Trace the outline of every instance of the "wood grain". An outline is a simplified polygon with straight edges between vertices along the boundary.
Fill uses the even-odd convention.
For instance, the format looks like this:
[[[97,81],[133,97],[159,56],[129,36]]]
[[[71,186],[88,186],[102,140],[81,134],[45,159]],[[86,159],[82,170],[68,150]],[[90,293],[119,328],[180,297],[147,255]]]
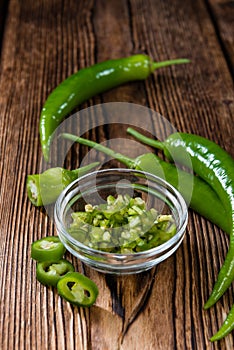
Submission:
[[[97,350],[122,349],[126,350],[153,349],[234,349],[233,333],[218,343],[211,344],[208,339],[220,326],[233,301],[233,285],[218,303],[208,311],[203,311],[203,305],[211,290],[228,248],[228,238],[224,232],[191,211],[185,238],[179,250],[167,260],[151,270],[138,275],[119,277],[99,273],[90,269],[67,253],[67,258],[72,261],[77,269],[93,279],[99,287],[99,295],[96,305],[90,309],[74,308],[59,297],[56,291],[42,286],[36,281],[35,264],[30,257],[30,246],[33,241],[44,236],[55,234],[54,225],[44,210],[33,207],[27,198],[25,187],[26,175],[40,171],[42,158],[38,130],[39,115],[43,104],[50,91],[66,77],[78,69],[111,58],[123,57],[136,53],[147,53],[157,61],[186,56],[192,60],[190,64],[165,68],[156,72],[145,81],[126,84],[93,98],[81,105],[79,109],[105,102],[130,102],[148,107],[162,114],[177,130],[196,133],[214,140],[234,156],[233,145],[234,101],[232,73],[233,69],[233,2],[218,1],[142,0],[98,1],[54,0],[26,1],[10,0],[4,22],[1,14],[3,31],[1,51],[0,98],[0,174],[1,178],[0,195],[0,346],[2,350],[93,349]],[[126,124],[121,127],[117,124],[91,130],[85,135],[99,142],[120,137],[132,139],[125,134]],[[79,162],[88,150],[81,146],[79,150]],[[68,155],[67,166],[73,165],[74,160]]]
[[[233,17],[234,9],[234,5],[233,1],[227,1],[225,0],[221,1],[213,0],[207,2],[213,24],[216,31],[216,34],[223,52],[226,59],[227,65],[229,66],[230,72],[233,78],[234,73],[233,69],[234,63],[234,15]]]
[[[0,56],[1,54],[2,38],[3,38],[4,26],[7,14],[7,9],[8,1],[6,0],[1,0],[0,3]]]

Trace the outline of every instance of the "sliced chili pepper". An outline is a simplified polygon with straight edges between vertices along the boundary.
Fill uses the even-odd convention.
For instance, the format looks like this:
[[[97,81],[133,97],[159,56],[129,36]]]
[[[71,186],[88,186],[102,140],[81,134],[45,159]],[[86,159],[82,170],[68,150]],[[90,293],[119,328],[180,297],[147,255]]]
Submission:
[[[87,277],[77,272],[68,273],[58,281],[57,287],[59,295],[69,302],[77,306],[88,307],[94,304],[98,295],[98,288],[96,284],[91,280]]]
[[[48,236],[36,241],[32,243],[31,248],[31,258],[40,262],[43,261],[59,261],[63,256],[66,250],[66,249],[61,242],[57,236]]]
[[[36,206],[48,205],[56,201],[56,200],[64,188],[68,186],[71,182],[87,173],[99,164],[98,162],[95,162],[74,170],[67,170],[59,167],[47,169],[47,170],[40,174],[36,174],[28,175],[26,184],[28,196],[32,203]]]
[[[37,280],[41,283],[47,286],[52,286],[56,287],[56,286],[58,282],[66,273],[75,271],[74,270],[74,266],[68,261],[64,259],[61,259],[61,260],[53,262],[49,261],[42,261],[37,263],[36,272]]]
[[[139,54],[124,58],[105,61],[80,70],[74,74],[70,76],[54,89],[47,99],[42,109],[39,128],[40,130],[40,137],[43,154],[47,161],[49,158],[49,151],[53,133],[64,118],[67,115],[77,106],[95,95],[103,92],[127,82],[137,80],[144,80],[156,69],[176,64],[188,63],[189,59],[181,59],[169,60],[162,62],[153,62],[149,56]]]

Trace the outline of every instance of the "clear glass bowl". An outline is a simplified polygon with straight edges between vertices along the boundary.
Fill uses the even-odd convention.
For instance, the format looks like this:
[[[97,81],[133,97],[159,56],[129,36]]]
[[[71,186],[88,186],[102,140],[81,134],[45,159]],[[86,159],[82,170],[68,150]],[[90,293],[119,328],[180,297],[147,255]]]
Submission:
[[[179,192],[168,183],[161,178],[145,172],[135,170],[118,168],[118,169],[97,170],[76,180],[63,191],[56,202],[54,210],[54,216],[57,232],[60,239],[68,251],[69,251],[83,262],[93,268],[104,273],[125,274],[138,273],[149,269],[166,259],[176,251],[183,240],[188,218],[188,213],[186,204]],[[159,214],[171,214],[175,221],[177,228],[176,234],[166,242],[156,247],[142,252],[122,254],[111,253],[93,249],[83,244],[76,239],[69,232],[69,227],[72,221],[71,216],[71,212],[84,210],[84,205],[90,203],[94,205],[104,203],[108,195],[126,194],[127,192],[131,197],[140,196],[145,200],[148,209],[153,207],[157,210]]]

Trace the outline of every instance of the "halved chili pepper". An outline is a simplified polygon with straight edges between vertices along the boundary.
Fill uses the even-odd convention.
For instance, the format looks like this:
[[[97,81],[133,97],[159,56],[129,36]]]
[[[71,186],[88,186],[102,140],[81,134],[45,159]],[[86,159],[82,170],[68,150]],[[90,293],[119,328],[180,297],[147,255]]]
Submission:
[[[77,272],[68,273],[58,281],[57,287],[59,295],[69,302],[77,306],[88,307],[94,304],[98,295],[98,288],[96,284],[91,280],[87,277]]]
[[[32,243],[31,248],[31,255],[32,259],[33,259],[40,262],[45,261],[59,261],[63,256],[66,250],[66,249],[57,236],[49,236],[38,240]]]
[[[67,133],[63,133],[62,136],[67,139],[96,149],[116,159],[130,168],[146,171],[158,176],[162,176],[162,171],[166,181],[179,190],[189,206],[195,211],[228,233],[230,232],[230,227],[227,220],[227,215],[222,204],[214,190],[204,181],[200,178],[178,168],[171,163],[165,162],[154,154],[150,153],[140,155],[135,159],[130,158],[122,154],[116,152],[102,145],[90,140],[79,137]],[[183,186],[180,186],[182,182]]]
[[[227,213],[226,219],[230,227],[230,242],[229,249],[222,267],[218,275],[218,277],[212,292],[204,307],[206,309],[212,306],[224,293],[234,280],[234,160],[228,153],[215,143],[203,137],[197,135],[184,133],[173,133],[163,142],[151,139],[150,138],[148,144],[163,151],[166,157],[171,161],[179,163],[190,168],[192,164],[192,170],[197,174],[212,187],[219,197]],[[147,139],[133,129],[128,127],[128,132],[144,143],[147,143]],[[189,154],[191,162],[186,162]]]
[[[73,272],[74,271],[74,267],[70,262],[65,259],[60,259],[62,260],[54,261],[42,261],[37,263],[36,272],[37,280],[44,285],[56,287],[57,284],[60,279],[69,272]]]
[[[87,173],[99,164],[98,162],[95,162],[74,170],[67,170],[60,167],[52,168],[48,169],[42,173],[38,174],[28,175],[26,183],[27,193],[30,200],[35,206],[41,206],[50,204],[55,202],[58,197],[64,188],[68,186],[71,182]]]
[[[53,133],[58,126],[67,115],[76,107],[93,96],[130,81],[146,79],[156,69],[176,64],[188,63],[189,59],[177,59],[160,62],[153,62],[148,55],[139,54],[125,58],[110,60],[95,64],[89,67],[82,69],[70,76],[54,89],[47,99],[41,111],[39,128],[40,130],[40,137],[43,154],[45,159],[49,160],[49,151]]]

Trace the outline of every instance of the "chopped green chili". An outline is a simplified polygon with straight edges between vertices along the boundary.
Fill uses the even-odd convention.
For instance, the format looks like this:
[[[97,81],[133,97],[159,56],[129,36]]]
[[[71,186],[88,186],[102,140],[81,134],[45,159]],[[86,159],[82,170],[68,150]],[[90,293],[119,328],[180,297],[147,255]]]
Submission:
[[[122,254],[139,252],[153,248],[168,241],[176,232],[176,225],[171,215],[159,215],[155,208],[146,209],[146,203],[141,197],[132,198],[128,195],[118,195],[116,199],[113,195],[109,195],[105,204],[94,206],[90,204],[86,204],[85,211],[75,212],[71,214],[73,221],[70,226],[69,231],[71,235],[85,245],[91,248],[103,251]]]

